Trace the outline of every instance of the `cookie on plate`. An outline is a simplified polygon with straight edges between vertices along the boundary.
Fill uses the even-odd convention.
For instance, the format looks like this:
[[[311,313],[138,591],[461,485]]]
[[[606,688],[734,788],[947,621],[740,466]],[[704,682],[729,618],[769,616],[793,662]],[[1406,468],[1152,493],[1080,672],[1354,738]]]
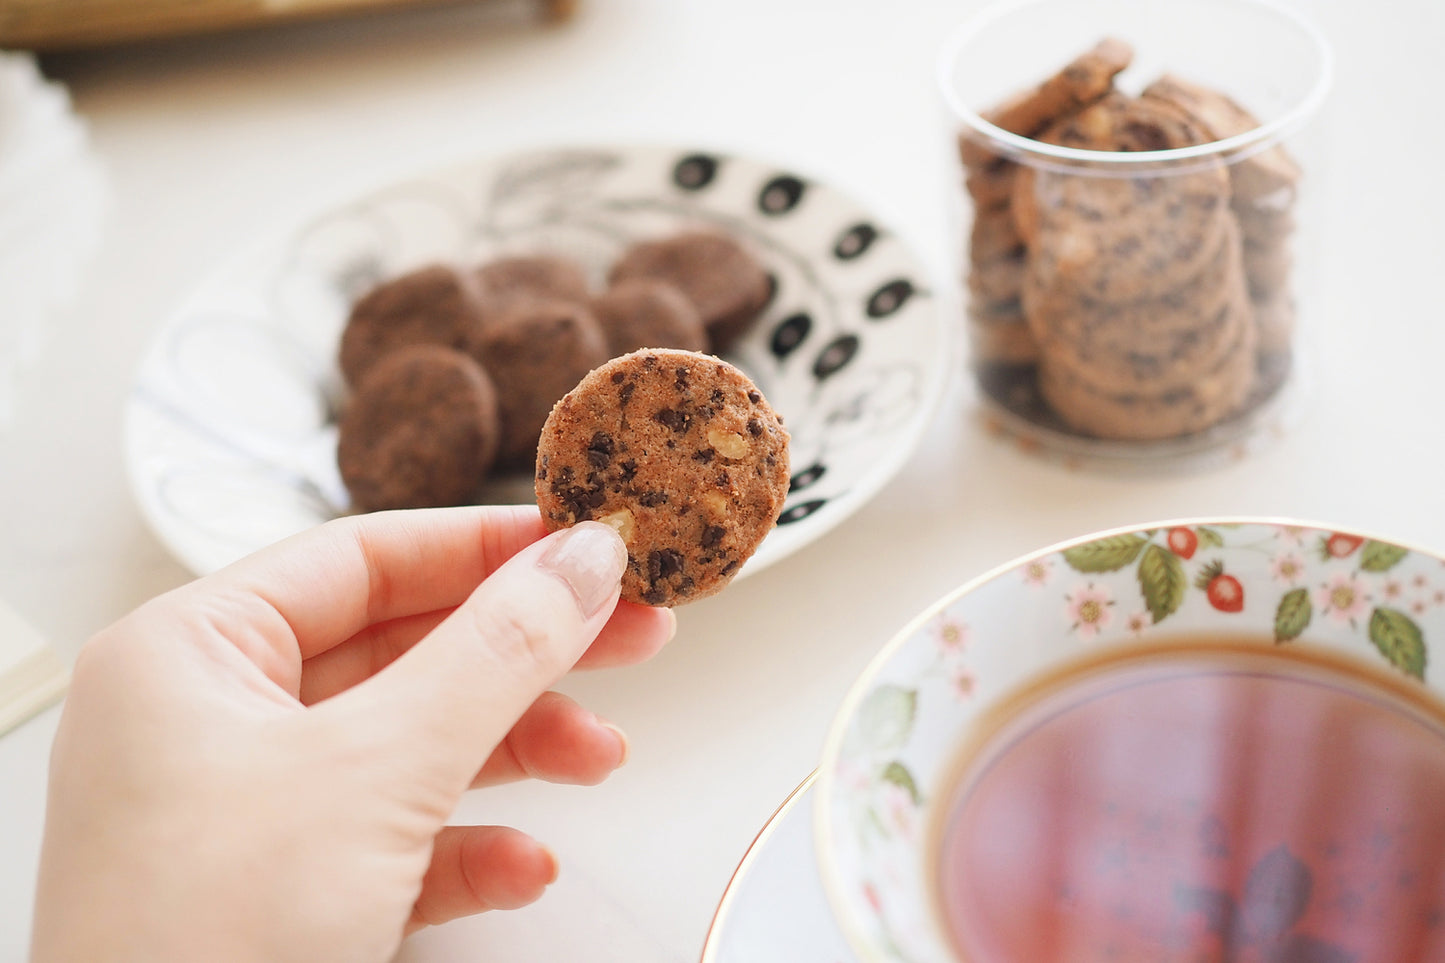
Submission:
[[[353,507],[359,511],[448,506],[472,502],[495,459],[500,437],[497,392],[489,376],[468,354],[437,345],[413,345],[397,349],[368,371],[356,388],[339,423],[337,458],[340,474],[352,498]]]
[[[673,348],[692,351],[705,351],[709,343],[702,317],[691,301],[671,283],[649,278],[633,278],[620,281],[590,301],[590,307],[605,335],[610,356],[618,356],[645,347]]]
[[[516,298],[551,299],[584,302],[589,296],[589,285],[583,268],[571,259],[556,255],[512,255],[486,261],[476,267],[475,273],[489,307],[495,310],[504,308]]]
[[[590,518],[615,526],[628,546],[629,561],[622,583],[622,598],[643,604],[672,606],[717,593],[734,577],[776,523],[789,487],[788,433],[768,402],[743,372],[718,358],[694,352],[645,349],[612,359],[587,375],[559,401],[548,418],[538,446],[534,491],[546,525],[553,531]]]
[[[369,369],[396,349],[417,344],[435,344],[459,349],[465,346],[481,322],[483,311],[481,287],[471,274],[443,264],[434,264],[411,271],[374,287],[353,305],[341,337],[338,362],[348,384],[356,385]]]
[[[497,463],[504,469],[529,469],[535,457],[538,436],[554,404],[589,371],[608,358],[606,341],[597,322],[585,305],[565,300],[535,300],[519,298],[485,324],[471,346],[471,353],[483,364],[497,386],[503,433]]]
[[[764,265],[739,241],[723,233],[698,230],[634,244],[625,251],[611,269],[608,282],[614,284],[627,279],[650,278],[669,282],[679,289],[698,309],[708,333],[711,351],[720,354],[728,351],[749,328],[772,297],[773,283]]]

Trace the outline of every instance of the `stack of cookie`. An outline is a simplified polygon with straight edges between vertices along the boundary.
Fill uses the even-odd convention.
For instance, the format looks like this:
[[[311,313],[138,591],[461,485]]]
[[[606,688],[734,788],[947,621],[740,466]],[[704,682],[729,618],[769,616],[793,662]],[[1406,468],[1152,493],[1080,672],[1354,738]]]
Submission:
[[[1280,145],[1230,162],[1231,208],[1241,230],[1243,266],[1259,334],[1260,391],[1273,390],[1289,371],[1295,309],[1288,282],[1292,265],[1291,241],[1294,228],[1293,208],[1300,172],[1298,165]],[[1259,128],[1259,120],[1226,95],[1168,74],[1146,87],[1141,96],[1169,102],[1190,116],[1212,140],[1224,140]]]
[[[504,257],[470,268],[435,263],[383,283],[355,302],[341,337],[338,363],[351,394],[339,424],[338,467],[357,510],[439,506],[473,502],[495,472],[532,472],[539,433],[554,404],[592,370],[613,357],[644,347],[724,351],[746,330],[771,297],[772,280],[759,261],[734,238],[707,230],[636,243],[612,266],[605,291],[594,293],[581,266],[565,258],[545,255]]]
[[[1031,365],[1038,360],[1038,348],[1024,318],[1020,299],[1027,253],[1010,205],[1019,165],[971,137],[959,140],[959,152],[974,213],[969,249],[970,331],[974,358],[992,363]],[[1111,90],[1113,78],[1129,64],[1133,54],[1127,43],[1107,38],[1074,60],[1058,74],[984,115],[990,123],[1011,133],[1034,139],[1060,119],[1098,100]]]
[[[1101,438],[1140,441],[1179,437],[1217,425],[1274,389],[1288,367],[1293,308],[1287,291],[1289,206],[1298,169],[1279,146],[1238,160],[1216,155],[1150,164],[1071,161],[1025,167],[994,156],[974,141],[963,141],[961,154],[976,209],[970,258],[971,326],[976,363],[986,383],[989,368],[1023,369],[1050,416],[1072,431]],[[1043,143],[1092,152],[1159,152],[1207,144],[1257,128],[1258,122],[1224,96],[1166,75],[1136,98],[1114,90],[1114,79],[1128,64],[1132,52],[1120,41],[1105,40],[1047,82],[986,116],[994,123]],[[986,282],[1001,279],[996,240],[1006,229],[1013,244],[1007,258],[1017,295],[1008,303]],[[1007,197],[995,195],[1007,180]]]

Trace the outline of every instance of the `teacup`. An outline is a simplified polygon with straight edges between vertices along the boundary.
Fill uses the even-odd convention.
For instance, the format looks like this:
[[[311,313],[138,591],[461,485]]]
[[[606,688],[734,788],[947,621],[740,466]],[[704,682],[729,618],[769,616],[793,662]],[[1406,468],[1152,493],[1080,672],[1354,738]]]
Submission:
[[[821,873],[835,916],[861,959],[870,963],[1410,963],[1445,959],[1445,672],[1432,662],[1431,645],[1445,637],[1445,558],[1359,533],[1270,520],[1189,520],[1097,534],[1028,556],[965,585],[926,611],[885,646],[854,687],[832,726],[819,771],[815,823]]]

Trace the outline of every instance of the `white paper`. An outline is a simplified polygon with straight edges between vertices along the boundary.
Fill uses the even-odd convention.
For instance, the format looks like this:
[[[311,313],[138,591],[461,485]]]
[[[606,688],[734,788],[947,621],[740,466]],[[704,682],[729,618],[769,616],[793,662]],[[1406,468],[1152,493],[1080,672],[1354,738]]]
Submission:
[[[5,603],[0,602],[0,735],[56,701],[64,694],[69,678],[68,667],[59,655],[34,628]]]

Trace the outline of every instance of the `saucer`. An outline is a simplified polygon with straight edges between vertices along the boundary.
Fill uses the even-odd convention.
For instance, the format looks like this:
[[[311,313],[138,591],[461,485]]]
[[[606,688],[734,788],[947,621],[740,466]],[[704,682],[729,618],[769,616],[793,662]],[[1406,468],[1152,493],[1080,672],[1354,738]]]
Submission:
[[[857,959],[849,947],[828,906],[814,855],[813,800],[816,771],[790,794],[747,850],[725,891],[715,915],[702,952],[701,963],[856,963]]]

